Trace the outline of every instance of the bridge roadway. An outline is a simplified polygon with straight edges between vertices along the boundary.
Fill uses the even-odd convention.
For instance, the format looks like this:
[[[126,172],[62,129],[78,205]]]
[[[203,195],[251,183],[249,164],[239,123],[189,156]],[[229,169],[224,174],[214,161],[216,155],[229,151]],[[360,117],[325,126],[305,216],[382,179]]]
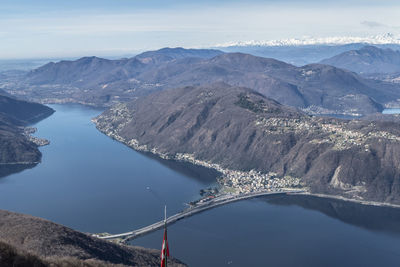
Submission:
[[[174,215],[167,218],[167,225],[174,223],[179,220],[193,215],[206,210],[233,202],[262,196],[283,194],[300,193],[304,192],[304,190],[289,190],[275,191],[261,191],[242,194],[229,194],[223,195],[203,203],[198,204],[194,207],[185,210],[179,213]],[[94,235],[101,239],[123,239],[124,242],[134,239],[138,237],[149,233],[155,231],[164,227],[164,220],[160,221],[142,228],[128,232],[118,234],[103,236]]]

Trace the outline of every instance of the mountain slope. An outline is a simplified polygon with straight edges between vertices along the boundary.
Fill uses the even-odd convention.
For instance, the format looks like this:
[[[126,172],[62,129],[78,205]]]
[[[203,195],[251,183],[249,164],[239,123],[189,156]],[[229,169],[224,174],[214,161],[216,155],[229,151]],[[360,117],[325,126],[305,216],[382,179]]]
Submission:
[[[153,84],[160,84],[159,88],[170,88],[191,85],[198,85],[221,81],[232,85],[252,88],[266,96],[274,99],[283,104],[301,108],[319,107],[329,113],[367,114],[381,111],[382,107],[375,99],[379,98],[381,102],[389,101],[400,95],[398,91],[391,91],[387,89],[381,90],[381,85],[377,88],[369,86],[363,79],[353,73],[325,65],[313,64],[302,67],[297,67],[280,61],[238,53],[232,53],[219,56],[212,59],[189,64],[185,63],[175,62],[163,65],[150,72],[146,72],[138,76],[137,80],[145,80]]]
[[[252,90],[219,83],[207,86],[191,87],[171,89],[116,106],[105,112],[95,120],[98,129],[108,135],[136,149],[149,151],[170,158],[176,158],[181,153],[191,155],[196,159],[217,164],[226,169],[248,171],[252,169],[265,173],[274,172],[281,177],[287,176],[298,177],[314,192],[332,194],[340,194],[350,198],[396,203],[400,203],[400,133],[397,124],[387,122],[347,121],[334,119],[311,117],[294,109],[282,105]]]
[[[3,164],[34,164],[40,162],[41,154],[37,148],[38,146],[34,143],[29,140],[23,133],[23,129],[16,126],[6,118],[2,117],[0,113],[0,175],[2,169],[7,167]]]
[[[54,110],[46,106],[39,104],[16,99],[5,95],[0,95],[0,114],[15,122],[15,123],[20,125],[24,125],[37,122],[50,115],[54,112]]]
[[[129,59],[109,60],[96,57],[84,57],[74,61],[62,61],[55,63],[52,62],[30,72],[27,76],[27,81],[32,84],[67,84],[75,86],[88,87],[95,86],[104,83],[109,83],[118,80],[129,79],[146,70],[154,65],[177,60],[184,58],[200,58],[204,59],[213,57],[224,53],[218,50],[198,49],[168,48],[164,48],[156,51],[148,51]]]
[[[206,84],[216,82],[224,82],[231,85],[251,88],[283,104],[301,108],[310,113],[323,114],[363,115],[380,112],[384,104],[400,98],[400,91],[395,85],[363,78],[354,73],[330,66],[318,64],[312,64],[301,67],[297,67],[277,60],[252,56],[247,54],[235,53],[220,54],[212,58],[184,57],[192,54],[192,50],[184,50],[180,52],[162,49],[158,51],[147,52],[130,59],[112,60],[106,60],[93,57],[80,59],[76,61],[64,61],[57,63],[50,63],[30,73],[9,92],[26,97],[31,100],[44,103],[60,103],[71,102],[99,106],[109,106],[165,89],[186,86]],[[207,50],[205,53],[210,56],[214,53]]]
[[[148,51],[140,54],[135,57],[144,63],[157,63],[170,61],[179,59],[188,58],[199,58],[206,59],[215,57],[224,53],[223,51],[212,49],[185,49],[180,47],[174,48],[170,48],[166,47],[168,48],[164,48],[154,51]]]
[[[55,111],[50,108],[39,104],[19,100],[6,96],[0,95],[0,177],[16,171],[29,167],[38,163],[41,158],[41,154],[38,148],[38,139],[30,138],[25,132],[24,126],[30,123],[36,122],[50,115]]]
[[[295,45],[291,44],[279,45],[236,44],[228,44],[217,47],[219,49],[225,52],[234,53],[239,52],[267,58],[274,58],[297,66],[301,66],[314,63],[350,50],[358,49],[366,45],[365,44],[359,43],[346,44],[342,45],[330,44],[313,44]]]
[[[113,264],[120,264],[130,266],[159,266],[160,252],[156,250],[120,245],[110,242],[98,239],[55,223],[28,215],[19,214],[2,210],[0,210],[0,241],[19,250],[24,251],[51,263],[54,262],[60,264],[59,266],[107,266]],[[178,261],[171,259],[169,266],[185,266]],[[2,266],[2,257],[0,257],[0,265]],[[54,266],[49,263],[48,266]],[[71,262],[73,264],[65,264]],[[65,265],[62,265],[63,261]]]
[[[400,51],[396,51],[391,49],[383,49],[373,46],[365,46],[358,50],[354,50],[348,51],[327,59],[322,60],[321,63],[330,65],[345,69],[359,73],[365,74],[378,73],[394,73],[400,71]]]

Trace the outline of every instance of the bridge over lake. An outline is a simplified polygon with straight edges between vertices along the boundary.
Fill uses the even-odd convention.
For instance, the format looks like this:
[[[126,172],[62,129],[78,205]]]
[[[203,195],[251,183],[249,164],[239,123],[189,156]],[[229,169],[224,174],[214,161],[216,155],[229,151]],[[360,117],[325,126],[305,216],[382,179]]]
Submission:
[[[272,191],[260,191],[241,194],[225,194],[196,205],[185,210],[172,216],[168,217],[166,220],[166,225],[172,224],[186,217],[188,217],[204,211],[210,209],[233,202],[253,198],[270,195],[291,194],[302,193],[306,191],[302,190],[284,189],[286,190]],[[165,222],[162,220],[157,222],[139,229],[128,232],[118,234],[108,235],[93,235],[101,239],[120,239],[124,242],[128,241],[160,229],[164,227]]]

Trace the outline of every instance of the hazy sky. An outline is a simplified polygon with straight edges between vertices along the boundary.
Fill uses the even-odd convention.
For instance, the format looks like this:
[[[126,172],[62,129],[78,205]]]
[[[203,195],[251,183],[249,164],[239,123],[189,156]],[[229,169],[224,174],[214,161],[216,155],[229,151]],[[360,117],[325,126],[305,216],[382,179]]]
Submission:
[[[390,32],[396,34],[400,34],[400,0],[338,0],[334,1],[310,0],[303,1],[297,0],[248,0],[244,1],[234,0],[67,0],[0,0],[0,58],[21,58],[62,57],[92,55],[120,55],[134,53],[141,50],[155,49],[167,46],[200,47],[207,47],[215,44],[233,41],[266,40],[293,38],[301,38],[305,36],[321,37],[336,36],[366,36]]]

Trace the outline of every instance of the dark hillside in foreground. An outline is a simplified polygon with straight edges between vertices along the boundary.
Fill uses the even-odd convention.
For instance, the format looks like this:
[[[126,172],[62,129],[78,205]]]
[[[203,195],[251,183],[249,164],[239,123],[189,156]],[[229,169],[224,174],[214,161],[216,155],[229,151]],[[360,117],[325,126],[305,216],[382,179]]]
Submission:
[[[120,245],[110,242],[101,240],[49,221],[31,216],[0,210],[0,248],[4,248],[0,252],[1,254],[5,251],[18,252],[15,256],[31,262],[39,262],[51,263],[55,263],[59,266],[114,266],[111,264],[118,264],[132,266],[159,266],[160,256],[160,252],[156,250]],[[185,266],[176,260],[172,259],[169,266]],[[1,256],[0,261],[0,265],[3,266],[1,261],[5,259]],[[69,265],[66,263],[73,263]]]
[[[24,251],[20,251],[18,250],[14,247],[6,243],[0,241],[0,265],[3,267],[29,266],[40,267],[44,267],[47,265],[46,264],[43,260],[38,257]]]

